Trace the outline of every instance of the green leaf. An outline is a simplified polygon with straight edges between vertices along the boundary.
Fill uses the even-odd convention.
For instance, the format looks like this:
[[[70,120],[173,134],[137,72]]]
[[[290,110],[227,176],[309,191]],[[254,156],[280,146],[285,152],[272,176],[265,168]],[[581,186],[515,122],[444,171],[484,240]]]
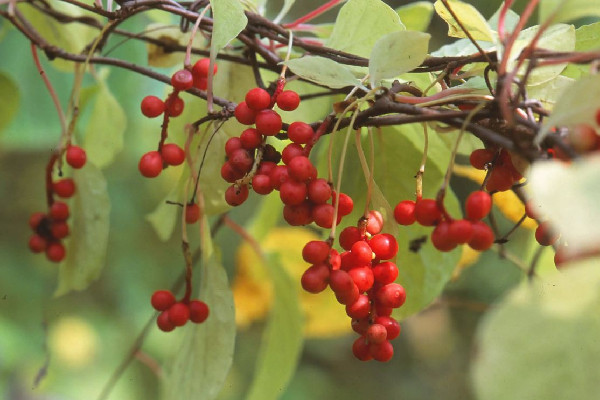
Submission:
[[[600,17],[600,8],[597,2],[588,0],[545,0],[540,2],[539,7],[539,20],[541,24],[551,17],[555,10],[557,11],[553,18],[553,22],[570,21],[583,17]]]
[[[600,76],[597,75],[583,77],[570,85],[558,95],[558,100],[555,105],[553,112],[545,121],[536,140],[539,144],[553,126],[573,126],[580,123],[590,124],[595,127],[595,116],[596,112],[600,107]]]
[[[575,30],[576,38],[575,51],[582,52],[587,51],[591,51],[596,50],[600,48],[600,21],[592,24],[581,26]]]
[[[475,40],[482,40],[492,42],[494,39],[494,34],[487,21],[474,6],[457,0],[448,0],[448,3],[454,14],[458,16],[461,24]],[[448,10],[441,0],[437,0],[434,4],[435,9],[438,15],[447,22],[449,27],[448,36],[460,38],[467,38],[467,36],[452,15]]]
[[[91,114],[84,131],[83,144],[89,160],[101,169],[111,164],[114,160],[116,156],[123,148],[123,136],[127,126],[127,117],[122,107],[115,98],[106,84],[106,78],[108,74],[108,70],[100,70],[100,77],[98,82],[99,88]]]
[[[164,384],[163,399],[167,400],[176,399],[195,399],[212,400],[218,395],[232,364],[236,329],[232,294],[229,287],[226,273],[222,265],[212,256],[204,261],[200,292],[200,299],[209,305],[210,313],[208,319],[201,324],[188,323],[185,327],[179,329],[185,330],[182,340],[173,360],[169,363]]]
[[[290,60],[285,63],[293,72],[303,78],[316,83],[322,85],[332,88],[340,88],[350,86],[356,86],[361,84],[355,77],[349,68],[332,60],[323,57],[313,56],[306,56],[304,57]]]
[[[100,170],[89,161],[81,170],[74,170],[73,175],[76,186],[76,193],[72,201],[70,222],[71,227],[70,238],[66,244],[67,252],[65,260],[59,265],[58,286],[54,296],[59,296],[74,290],[82,290],[87,288],[100,274],[105,265],[109,230],[110,199],[108,195],[106,182]]]
[[[384,36],[375,43],[369,62],[369,71],[371,79],[371,84],[374,88],[382,79],[392,78],[398,75],[412,70],[420,65],[427,56],[428,47],[430,36],[429,34],[413,31],[397,31]]]
[[[15,116],[19,108],[20,98],[20,93],[18,87],[9,76],[3,73],[0,73],[0,110],[3,110],[0,114],[0,132],[10,123]]]
[[[553,79],[540,85],[528,87],[528,97],[531,99],[535,99],[541,101],[546,109],[552,110],[555,104],[560,98],[560,94],[568,87],[573,84],[574,80],[568,77],[562,75],[558,75]]]
[[[274,293],[274,300],[265,332],[264,332],[255,368],[255,374],[254,379],[248,391],[247,400],[275,400],[279,398],[288,384],[297,366],[303,343],[303,316],[298,295],[297,284],[282,267],[276,257],[268,256],[266,262],[268,271],[273,283]]]
[[[211,0],[213,19],[213,30],[211,42],[211,56],[215,56],[222,49],[232,40],[246,27],[247,21],[243,8],[239,0]]]
[[[594,259],[584,264],[564,269],[562,274],[523,285],[512,292],[484,318],[477,333],[476,354],[472,376],[477,399],[484,400],[522,399],[533,400],[555,400],[592,399],[597,397],[600,378],[600,370],[594,367],[600,359],[600,348],[597,343],[600,332],[600,271],[598,267],[599,259]]]
[[[340,10],[336,20],[332,34],[326,44],[326,46],[363,57],[369,56],[376,41],[386,34],[397,31],[406,29],[395,11],[382,1],[378,0],[349,0]]]
[[[551,222],[569,245],[568,249],[575,251],[589,249],[595,249],[600,241],[600,215],[597,211],[600,200],[600,182],[598,178],[598,171],[600,167],[600,156],[593,155],[569,164],[556,161],[537,162],[532,166],[529,179],[532,197],[535,204],[540,206],[540,213]]]
[[[396,11],[400,17],[401,21],[405,24],[407,30],[416,31],[425,31],[428,27],[432,18],[434,9],[431,3],[424,1],[418,1],[413,3],[407,4],[396,9]]]
[[[175,186],[151,213],[147,214],[145,218],[152,226],[161,241],[168,241],[172,235],[177,222],[177,218],[181,215],[181,207],[173,204],[168,204],[167,201],[175,202],[184,201],[183,196],[185,184],[189,178],[189,173],[183,173]]]

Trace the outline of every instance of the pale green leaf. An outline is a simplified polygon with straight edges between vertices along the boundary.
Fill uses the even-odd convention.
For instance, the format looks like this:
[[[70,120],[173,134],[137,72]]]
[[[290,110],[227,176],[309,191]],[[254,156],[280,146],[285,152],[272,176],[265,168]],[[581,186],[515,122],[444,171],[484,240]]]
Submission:
[[[553,112],[545,121],[537,138],[538,143],[542,141],[551,128],[557,126],[573,126],[580,123],[586,123],[595,126],[595,116],[596,112],[600,107],[600,75],[584,77],[570,85],[558,95],[558,100],[555,105]]]
[[[175,186],[153,211],[145,216],[145,219],[151,224],[160,240],[165,241],[169,240],[172,235],[178,220],[178,217],[181,216],[181,207],[176,205],[167,203],[167,201],[174,202],[182,202],[186,200],[183,198],[184,188],[190,174],[186,172],[182,174],[178,182]]]
[[[583,17],[600,17],[600,6],[596,0],[542,0],[539,5],[539,20],[541,24],[551,17],[555,10],[559,11],[554,15],[553,22],[570,21]]]
[[[430,54],[437,57],[452,56],[463,56],[470,55],[480,52],[473,44],[469,39],[458,39],[452,43],[442,46],[437,50]],[[496,45],[492,42],[484,41],[477,41],[478,45],[485,51],[491,51],[496,49]]]
[[[453,12],[458,17],[461,24],[469,33],[473,39],[492,42],[494,38],[494,33],[485,19],[474,6],[457,0],[449,0],[448,3]],[[443,3],[439,0],[433,4],[438,15],[447,22],[449,27],[448,36],[460,38],[468,38],[465,33]]]
[[[505,32],[511,32],[515,28],[521,16],[511,9],[508,9],[505,15],[504,26]],[[498,24],[498,20],[503,7],[502,3],[497,10],[488,21],[488,24],[493,30],[497,31]]]
[[[145,32],[145,36],[174,45],[187,46],[191,32],[181,32],[179,25],[175,25],[166,23],[152,23],[146,26]],[[163,47],[151,43],[147,43],[147,59],[148,65],[156,67],[172,67],[177,65],[181,65],[183,60],[182,53],[165,51]],[[194,48],[204,48],[206,45],[206,41],[202,35],[195,35],[193,42]],[[161,11],[162,14],[168,14]]]
[[[581,52],[586,51],[591,51],[596,50],[600,48],[600,21],[592,24],[582,26],[576,29],[576,36],[575,51]]]
[[[381,0],[349,0],[340,10],[336,20],[332,34],[326,44],[326,46],[350,53],[365,57],[369,56],[376,41],[383,36],[389,33],[406,29],[396,12]]]
[[[101,77],[98,83],[99,87],[90,117],[85,127],[83,137],[83,146],[86,150],[88,159],[99,168],[103,168],[111,164],[114,160],[116,156],[123,148],[124,133],[127,127],[127,117],[122,107],[112,94],[106,83],[105,77]]]
[[[432,19],[434,9],[432,4],[430,2],[422,1],[418,1],[416,2],[404,5],[396,9],[396,10],[405,26],[407,30],[416,31],[426,31]]]
[[[246,398],[250,400],[277,400],[284,391],[296,368],[302,348],[303,340],[303,316],[298,295],[297,284],[282,267],[276,256],[268,256],[266,264],[274,289],[273,304],[261,343],[255,367],[255,374]]]
[[[106,182],[100,170],[96,167],[89,161],[81,170],[74,170],[73,175],[76,186],[76,191],[71,206],[71,215],[69,222],[71,228],[70,237],[66,244],[66,259],[60,264],[58,278],[58,286],[54,296],[59,296],[74,290],[82,290],[87,288],[100,274],[105,265],[109,230],[110,199],[108,195]]]
[[[539,210],[545,219],[549,220],[569,245],[568,248],[573,251],[589,249],[595,249],[600,241],[600,213],[598,213],[598,205],[600,201],[600,180],[598,180],[598,173],[600,166],[600,156],[592,155],[581,159],[570,164],[554,161],[537,162],[532,166],[529,179],[533,203],[539,206]]]
[[[347,67],[332,60],[323,57],[313,56],[307,56],[290,60],[285,63],[291,71],[303,78],[316,83],[332,88],[339,88],[360,85],[359,81]]]
[[[215,56],[246,27],[247,21],[243,8],[239,0],[211,0],[213,19],[213,30],[211,42],[211,55]]]
[[[528,97],[531,99],[535,99],[541,101],[545,108],[549,110],[553,109],[555,104],[560,98],[561,93],[568,87],[573,84],[574,80],[568,77],[562,75],[558,75],[553,79],[540,85],[528,87]]]
[[[478,400],[500,400],[511,399],[548,400],[593,399],[597,397],[600,379],[600,369],[594,367],[600,362],[600,348],[597,343],[600,332],[600,272],[597,258],[580,265],[565,268],[563,273],[522,285],[512,292],[484,318],[477,333],[476,356],[472,371],[475,392]]]
[[[10,123],[16,114],[19,107],[20,99],[20,95],[18,87],[9,76],[3,73],[0,73],[0,110],[3,110],[0,114],[0,132]]]
[[[295,0],[283,0],[283,5],[280,11],[277,16],[273,21],[273,22],[278,23],[285,17],[295,2]]]
[[[218,395],[224,382],[232,363],[236,328],[232,293],[229,287],[226,273],[222,265],[213,256],[204,261],[200,291],[200,299],[208,305],[210,313],[206,321],[201,324],[188,323],[185,327],[177,329],[185,330],[182,340],[166,372],[163,394],[163,399],[167,400],[178,399],[193,399],[212,400]]]
[[[413,31],[397,31],[384,36],[375,43],[374,47],[369,60],[369,70],[372,87],[376,86],[383,79],[392,78],[398,75],[412,70],[420,65],[427,56],[430,34]]]

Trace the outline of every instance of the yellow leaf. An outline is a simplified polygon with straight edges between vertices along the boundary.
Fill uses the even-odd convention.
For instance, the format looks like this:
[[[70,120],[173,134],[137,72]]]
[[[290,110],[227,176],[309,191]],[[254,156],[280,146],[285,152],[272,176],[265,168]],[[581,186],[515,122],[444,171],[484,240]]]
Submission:
[[[298,228],[286,227],[273,229],[260,245],[265,253],[271,252],[278,254],[282,265],[292,278],[298,282],[297,288],[305,316],[305,333],[307,337],[332,337],[350,332],[350,318],[346,315],[344,307],[337,302],[332,292],[328,289],[320,294],[311,294],[304,291],[299,284],[302,275],[309,266],[302,258],[302,248],[308,241],[321,239],[306,228]],[[233,285],[234,302],[236,309],[236,321],[241,328],[265,317],[271,305],[272,297],[272,288],[266,270],[259,257],[247,243],[243,243],[238,250],[236,256],[237,273]]]
[[[189,39],[190,33],[182,33],[178,25],[169,25],[158,23],[152,23],[147,26],[145,32],[148,37],[159,40],[173,46],[187,46]],[[182,63],[184,58],[183,52],[171,52],[167,51],[161,46],[150,43],[147,44],[148,58],[148,65],[156,67],[171,67]],[[194,48],[205,48],[205,41],[201,35],[197,35],[194,39]]]

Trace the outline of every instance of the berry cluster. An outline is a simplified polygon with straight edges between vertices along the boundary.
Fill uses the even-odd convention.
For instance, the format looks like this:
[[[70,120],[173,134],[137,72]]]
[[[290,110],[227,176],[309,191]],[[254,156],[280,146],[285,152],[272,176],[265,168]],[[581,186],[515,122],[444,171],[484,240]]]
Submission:
[[[208,72],[210,60],[206,58],[198,60],[190,70],[186,69],[179,70],[172,75],[171,80],[171,84],[175,90],[164,101],[155,96],[146,96],[141,103],[141,110],[142,114],[149,118],[154,118],[164,114],[163,119],[163,131],[161,135],[161,139],[157,150],[145,153],[141,158],[138,165],[138,169],[143,176],[150,178],[157,177],[166,166],[176,166],[182,164],[185,159],[185,152],[181,147],[174,143],[166,144],[164,143],[168,136],[167,130],[169,119],[181,115],[184,109],[184,101],[179,97],[179,93],[190,89],[194,87],[202,90],[206,90]],[[216,74],[218,66],[214,65],[214,73]]]
[[[165,332],[169,332],[173,330],[177,327],[184,326],[189,320],[195,323],[201,323],[205,321],[209,314],[209,308],[205,302],[198,300],[182,300],[178,302],[172,292],[168,290],[157,290],[151,297],[151,303],[154,309],[161,312],[157,318],[157,324],[160,330]]]
[[[450,251],[460,244],[468,244],[471,248],[481,251],[489,249],[494,242],[495,237],[491,228],[481,220],[490,212],[492,205],[492,197],[485,191],[474,191],[468,197],[465,204],[466,219],[453,219],[443,210],[439,206],[437,201],[433,199],[421,199],[417,201],[405,200],[398,203],[394,210],[394,216],[397,222],[402,225],[410,225],[416,222],[423,226],[436,226],[431,234],[431,240],[435,248],[441,251]]]
[[[29,243],[30,250],[34,253],[38,253],[45,252],[47,259],[53,262],[59,262],[63,260],[66,254],[65,246],[60,241],[69,235],[69,226],[67,222],[70,212],[68,204],[64,202],[54,200],[54,195],[64,199],[72,197],[75,193],[76,187],[75,183],[72,178],[62,178],[53,182],[50,173],[54,164],[55,159],[52,159],[50,163],[47,188],[49,203],[48,213],[36,212],[32,214],[29,220],[29,224],[34,233],[30,238]],[[73,168],[78,169],[84,166],[86,162],[86,154],[84,150],[77,146],[71,145],[66,149],[65,155],[66,163]]]
[[[513,185],[522,179],[522,175],[514,166],[509,152],[505,149],[496,149],[491,148],[487,149],[478,149],[473,151],[470,156],[470,162],[473,167],[480,170],[489,170],[489,175],[486,182],[486,189],[490,192],[509,190]]]
[[[339,243],[345,251],[340,254],[325,241],[312,241],[306,244],[302,253],[304,260],[312,265],[306,270],[301,279],[302,286],[307,292],[318,293],[330,286],[339,303],[346,306],[346,313],[352,320],[351,327],[361,336],[354,342],[352,350],[356,358],[363,361],[374,359],[381,362],[389,361],[393,355],[393,348],[390,341],[400,334],[400,325],[391,315],[392,311],[404,304],[406,297],[405,288],[394,282],[398,275],[398,268],[392,261],[398,250],[398,244],[392,235],[381,232],[383,221],[380,213],[371,211],[368,219],[359,221],[358,226],[347,227],[340,233]]]

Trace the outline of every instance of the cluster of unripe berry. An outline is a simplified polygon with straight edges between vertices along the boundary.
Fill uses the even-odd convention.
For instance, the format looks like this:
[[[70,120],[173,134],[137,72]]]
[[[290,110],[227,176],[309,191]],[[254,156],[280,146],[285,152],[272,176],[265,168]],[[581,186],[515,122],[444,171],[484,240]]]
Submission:
[[[443,210],[439,206],[435,199],[421,199],[416,201],[406,200],[399,202],[394,209],[394,216],[397,222],[402,225],[410,225],[416,222],[423,226],[436,226],[431,234],[431,240],[435,248],[441,251],[450,251],[460,244],[467,244],[475,250],[483,251],[489,249],[494,242],[495,236],[492,230],[482,219],[489,214],[492,206],[491,196],[486,191],[475,191],[468,196],[465,205],[466,219],[453,219]]]
[[[168,135],[166,130],[168,125],[169,118],[180,116],[184,109],[184,101],[179,97],[179,93],[190,89],[194,87],[202,90],[206,90],[208,72],[210,60],[206,58],[198,60],[190,70],[186,69],[182,69],[174,73],[171,78],[171,84],[174,90],[164,101],[155,96],[146,96],[141,103],[141,108],[142,114],[149,118],[154,118],[164,114],[163,119],[163,133],[160,140],[158,150],[150,151],[144,154],[139,161],[138,168],[142,175],[150,178],[157,177],[166,166],[176,166],[182,164],[185,159],[185,153],[183,149],[176,144],[171,143],[167,144],[164,143]],[[218,66],[214,65],[214,73],[216,74]]]
[[[40,212],[36,212],[31,215],[29,221],[29,225],[34,232],[29,241],[29,248],[34,253],[40,253],[44,252],[48,260],[55,262],[59,262],[63,260],[66,254],[66,250],[61,240],[68,236],[70,230],[67,222],[70,212],[68,204],[62,201],[54,201],[54,195],[63,198],[69,198],[74,195],[76,188],[74,181],[70,178],[63,178],[53,182],[50,180],[47,188],[51,202],[47,213]],[[84,150],[78,146],[70,145],[65,152],[65,157],[67,164],[73,168],[78,169],[84,166],[86,162],[86,154]],[[51,160],[51,167],[54,163]]]
[[[198,300],[187,300],[177,301],[172,292],[168,290],[157,290],[151,297],[151,303],[154,309],[162,313],[158,315],[156,323],[159,329],[165,332],[169,332],[173,330],[177,327],[184,326],[189,321],[196,323],[201,323],[205,321],[209,314],[209,308],[205,302]]]
[[[360,336],[354,343],[352,349],[356,358],[363,361],[374,359],[381,362],[389,361],[393,355],[393,347],[390,342],[400,334],[400,325],[391,315],[393,309],[398,308],[404,304],[406,297],[405,288],[394,282],[398,275],[398,268],[392,261],[398,250],[398,244],[392,235],[381,232],[383,221],[379,213],[372,210],[368,219],[361,219],[358,225],[345,228],[340,234],[339,241],[340,245],[345,251],[340,254],[325,241],[312,241],[306,244],[302,251],[303,259],[312,265],[304,272],[301,281],[302,286],[307,292],[320,293],[329,286],[335,294],[339,303],[345,305],[346,314],[352,319],[351,326]]]

